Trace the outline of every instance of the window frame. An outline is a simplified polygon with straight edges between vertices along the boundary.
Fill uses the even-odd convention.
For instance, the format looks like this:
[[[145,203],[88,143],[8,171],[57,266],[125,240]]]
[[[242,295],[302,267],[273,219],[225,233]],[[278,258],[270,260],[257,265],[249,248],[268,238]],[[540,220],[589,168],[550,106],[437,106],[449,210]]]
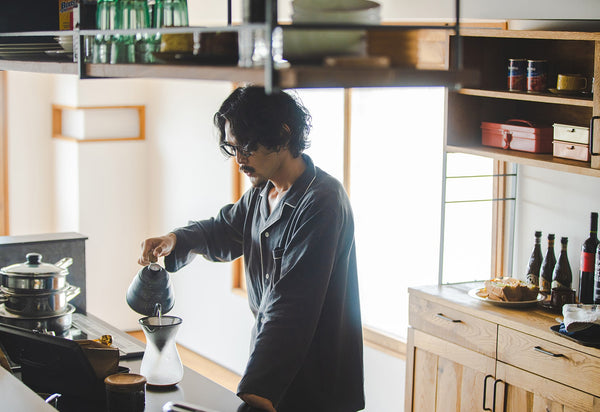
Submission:
[[[9,234],[8,179],[8,136],[7,113],[7,75],[5,71],[0,71],[0,235],[4,236]]]

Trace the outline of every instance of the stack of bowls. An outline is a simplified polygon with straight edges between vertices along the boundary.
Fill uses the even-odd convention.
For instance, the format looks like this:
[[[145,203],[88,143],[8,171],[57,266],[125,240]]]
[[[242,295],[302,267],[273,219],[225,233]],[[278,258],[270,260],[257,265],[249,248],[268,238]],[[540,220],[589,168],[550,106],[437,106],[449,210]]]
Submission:
[[[294,30],[284,30],[284,58],[292,60],[310,60],[321,59],[328,56],[353,55],[366,55],[366,30],[344,30],[326,29]],[[381,23],[380,10],[380,4],[376,2],[367,0],[292,0],[293,9],[292,22],[300,24],[341,24],[374,25]]]

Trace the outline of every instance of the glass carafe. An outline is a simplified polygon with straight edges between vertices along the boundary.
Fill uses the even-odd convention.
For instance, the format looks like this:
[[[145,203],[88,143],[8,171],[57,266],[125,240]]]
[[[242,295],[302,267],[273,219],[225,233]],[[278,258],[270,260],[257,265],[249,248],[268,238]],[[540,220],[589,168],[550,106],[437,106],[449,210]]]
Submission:
[[[140,369],[140,373],[147,379],[147,384],[153,386],[173,386],[180,382],[183,376],[183,368],[181,360],[176,347],[175,337],[178,329],[182,322],[181,318],[173,316],[152,316],[143,318],[139,320],[146,338],[146,348],[143,357]]]

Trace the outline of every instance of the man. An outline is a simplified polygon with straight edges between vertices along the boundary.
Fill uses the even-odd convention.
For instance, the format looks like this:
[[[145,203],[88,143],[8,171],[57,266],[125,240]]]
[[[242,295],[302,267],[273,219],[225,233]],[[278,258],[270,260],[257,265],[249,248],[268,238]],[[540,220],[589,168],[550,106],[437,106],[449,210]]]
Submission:
[[[244,255],[249,305],[256,320],[252,333],[250,357],[237,393],[247,404],[269,411],[352,412],[364,409],[362,338],[352,212],[346,193],[339,182],[315,166],[310,158],[302,153],[307,146],[311,117],[301,103],[285,92],[266,93],[262,87],[237,88],[224,102],[214,117],[222,151],[236,160],[253,185],[238,202],[223,207],[216,217],[194,223],[163,236],[144,240],[139,264],[146,265],[164,255],[167,270],[173,272],[187,264],[197,253],[212,261],[230,261]]]

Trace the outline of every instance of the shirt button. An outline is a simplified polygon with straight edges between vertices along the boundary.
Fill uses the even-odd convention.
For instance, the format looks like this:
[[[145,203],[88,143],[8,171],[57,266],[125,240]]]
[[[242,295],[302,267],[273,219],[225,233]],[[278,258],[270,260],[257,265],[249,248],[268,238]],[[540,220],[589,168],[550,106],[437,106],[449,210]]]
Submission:
[[[267,273],[265,276],[266,279],[269,279],[270,275]]]
[[[269,237],[269,232],[265,232],[265,237],[269,238],[267,237]]]

